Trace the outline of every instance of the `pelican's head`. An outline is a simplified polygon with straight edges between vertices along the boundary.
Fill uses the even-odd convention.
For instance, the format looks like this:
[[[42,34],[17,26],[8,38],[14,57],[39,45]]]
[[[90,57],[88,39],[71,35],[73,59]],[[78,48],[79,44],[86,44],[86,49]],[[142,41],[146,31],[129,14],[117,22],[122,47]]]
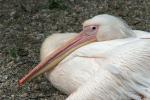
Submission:
[[[125,22],[118,18],[110,15],[104,14],[103,15],[99,15],[92,18],[88,20],[83,23],[83,30],[76,36],[70,40],[64,45],[54,51],[54,52],[47,56],[45,60],[43,60],[32,70],[20,80],[19,79],[19,84],[22,85],[27,81],[30,80],[35,77],[47,71],[47,70],[51,70],[53,68],[62,60],[72,52],[82,46],[88,44],[92,42],[116,39],[124,38],[128,37],[133,36],[131,29],[128,26]]]
[[[125,22],[125,21],[117,17],[115,17],[111,15],[105,14],[101,14],[103,15],[98,15],[90,19],[85,21],[83,24],[83,30],[87,30],[88,28],[88,31],[92,33],[93,30],[93,33],[96,29],[97,30],[96,37],[97,35],[97,40],[100,41],[110,40],[115,39],[125,38],[129,37],[134,36],[134,34],[130,28]],[[92,31],[89,31],[90,30]]]

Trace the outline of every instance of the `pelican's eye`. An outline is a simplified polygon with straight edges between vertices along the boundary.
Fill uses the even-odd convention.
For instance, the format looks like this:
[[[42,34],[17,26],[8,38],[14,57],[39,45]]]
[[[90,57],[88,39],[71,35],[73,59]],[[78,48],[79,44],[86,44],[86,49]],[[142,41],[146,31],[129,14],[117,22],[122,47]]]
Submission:
[[[95,30],[96,28],[96,26],[94,26],[93,25],[92,30]]]
[[[96,34],[99,28],[99,25],[87,25],[89,26],[84,26],[83,29],[84,33],[89,34]]]

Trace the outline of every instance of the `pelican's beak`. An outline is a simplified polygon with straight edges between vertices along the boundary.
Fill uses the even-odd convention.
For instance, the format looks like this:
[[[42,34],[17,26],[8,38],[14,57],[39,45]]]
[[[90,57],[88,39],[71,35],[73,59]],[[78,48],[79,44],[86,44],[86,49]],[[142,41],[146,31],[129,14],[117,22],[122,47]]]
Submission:
[[[94,42],[98,39],[96,39],[96,34],[89,34],[88,32],[86,33],[87,30],[84,30],[80,32],[79,35],[78,35],[72,39],[70,40],[62,46],[46,57],[45,60],[43,60],[34,68],[27,74],[22,78],[19,81],[19,86],[21,86],[27,81],[28,81],[41,74],[52,69],[53,68],[61,61],[67,56],[75,50],[84,45],[88,44],[92,42]]]

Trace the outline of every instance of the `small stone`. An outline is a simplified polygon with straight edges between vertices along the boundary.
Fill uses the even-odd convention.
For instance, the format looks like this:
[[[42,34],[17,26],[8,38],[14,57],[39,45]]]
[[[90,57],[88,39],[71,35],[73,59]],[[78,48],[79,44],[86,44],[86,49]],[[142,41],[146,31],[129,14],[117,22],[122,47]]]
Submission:
[[[5,80],[9,78],[8,77],[6,74],[4,77]]]
[[[28,95],[28,93],[25,93],[20,96],[22,97],[27,97]]]
[[[15,96],[13,95],[11,95],[11,96],[13,100]]]
[[[28,30],[28,29],[25,25],[24,30]]]
[[[43,34],[37,34],[36,37],[37,40],[39,40],[45,37],[44,36]]]
[[[12,11],[10,14],[10,16],[14,16],[16,12],[17,11]]]

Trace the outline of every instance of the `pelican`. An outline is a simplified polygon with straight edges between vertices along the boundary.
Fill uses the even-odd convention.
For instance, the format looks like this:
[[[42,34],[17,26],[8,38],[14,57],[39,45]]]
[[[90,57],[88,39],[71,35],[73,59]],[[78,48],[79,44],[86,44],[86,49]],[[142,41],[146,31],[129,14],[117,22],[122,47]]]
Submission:
[[[42,45],[40,54],[41,58],[41,62],[32,70],[27,74],[20,80],[19,79],[19,84],[22,85],[26,82],[34,78],[43,73],[45,73],[46,77],[56,88],[69,95],[66,100],[150,100],[150,37],[149,32],[146,32],[138,30],[133,30],[121,19],[117,17],[111,15],[105,14],[101,14],[103,15],[98,15],[90,19],[86,20],[83,24],[83,30],[79,34],[75,33],[58,34],[54,34],[46,39],[45,40]]]

